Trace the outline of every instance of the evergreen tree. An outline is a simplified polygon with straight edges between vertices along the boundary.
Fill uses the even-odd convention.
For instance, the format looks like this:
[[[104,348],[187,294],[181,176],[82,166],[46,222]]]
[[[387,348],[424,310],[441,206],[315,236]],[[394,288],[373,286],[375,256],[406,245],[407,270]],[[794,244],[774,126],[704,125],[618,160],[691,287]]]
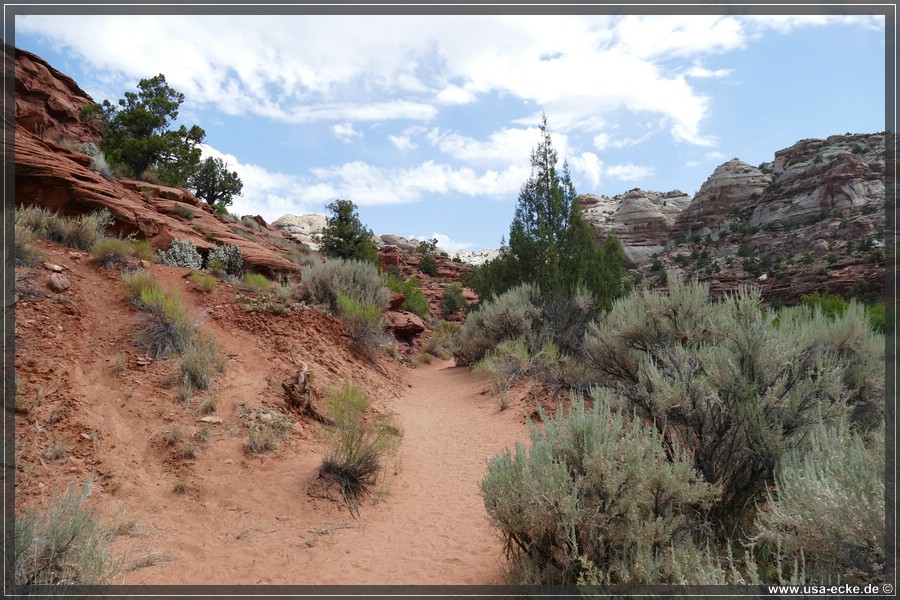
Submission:
[[[101,147],[108,161],[125,168],[132,177],[140,177],[149,169],[155,169],[161,180],[172,185],[186,187],[189,176],[199,168],[201,152],[199,145],[205,137],[205,131],[196,124],[189,129],[183,125],[177,130],[171,130],[170,126],[177,119],[179,107],[184,100],[184,95],[167,85],[165,76],[161,74],[149,79],[142,79],[138,85],[138,92],[125,92],[125,98],[119,100],[117,106],[106,100],[101,104],[88,105],[82,112],[82,119],[98,121],[103,131]]]
[[[232,204],[233,195],[241,195],[243,186],[237,172],[227,170],[225,162],[218,158],[208,157],[200,166],[198,170],[189,176],[188,181],[197,198],[205,201],[215,208],[217,212],[227,212],[227,207]]]
[[[329,258],[353,259],[373,262],[377,262],[378,256],[377,248],[373,240],[373,233],[362,224],[356,211],[356,205],[349,199],[340,199],[325,207],[333,214],[326,219],[326,225],[320,236],[320,251]]]
[[[483,267],[469,282],[485,299],[525,282],[537,283],[546,299],[559,295],[572,297],[580,287],[594,295],[598,308],[608,308],[613,300],[627,292],[623,250],[615,234],[608,235],[602,247],[598,247],[593,229],[583,218],[566,161],[557,170],[558,154],[553,147],[545,115],[540,126],[541,138],[531,155],[532,173],[521,189],[513,221],[510,227],[509,243],[502,248],[500,256]]]

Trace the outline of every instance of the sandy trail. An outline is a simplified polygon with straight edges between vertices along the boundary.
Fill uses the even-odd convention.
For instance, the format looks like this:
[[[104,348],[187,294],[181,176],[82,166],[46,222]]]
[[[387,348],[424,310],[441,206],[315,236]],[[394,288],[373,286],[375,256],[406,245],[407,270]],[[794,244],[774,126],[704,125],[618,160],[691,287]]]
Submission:
[[[495,531],[490,528],[478,487],[486,472],[488,459],[527,436],[527,426],[510,412],[500,412],[495,398],[489,392],[486,380],[448,362],[437,362],[410,372],[410,390],[392,407],[404,429],[400,469],[391,482],[386,499],[375,508],[367,501],[353,527],[334,537],[327,552],[311,553],[303,571],[311,577],[307,583],[381,584],[482,584],[501,583],[502,544]]]

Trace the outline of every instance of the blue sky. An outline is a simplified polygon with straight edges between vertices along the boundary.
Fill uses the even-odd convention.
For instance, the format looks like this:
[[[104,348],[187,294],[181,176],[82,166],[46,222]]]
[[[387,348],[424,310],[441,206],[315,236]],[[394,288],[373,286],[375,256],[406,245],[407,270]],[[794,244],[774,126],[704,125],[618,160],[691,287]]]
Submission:
[[[803,139],[846,133],[873,133],[885,130],[885,28],[883,16],[632,16],[464,16],[219,16],[15,16],[15,46],[37,54],[74,79],[97,101],[119,99],[141,79],[163,73],[172,87],[186,95],[179,121],[206,129],[205,154],[222,157],[244,182],[244,195],[235,199],[231,212],[261,215],[270,222],[284,214],[325,213],[325,205],[341,197],[356,202],[362,220],[376,233],[438,239],[446,250],[495,248],[508,232],[520,187],[529,175],[529,154],[537,142],[540,114],[546,113],[554,145],[569,164],[577,192],[612,196],[633,189],[695,193],[719,164],[736,157],[754,165],[773,159],[774,152]]]

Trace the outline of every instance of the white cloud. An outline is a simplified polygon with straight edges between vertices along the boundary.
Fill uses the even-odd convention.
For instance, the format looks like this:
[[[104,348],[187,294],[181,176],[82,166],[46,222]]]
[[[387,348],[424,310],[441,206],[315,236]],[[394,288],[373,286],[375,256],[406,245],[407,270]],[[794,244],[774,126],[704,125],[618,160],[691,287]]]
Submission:
[[[438,247],[450,253],[471,248],[474,244],[466,242],[458,242],[453,240],[448,236],[444,234],[435,232],[430,235],[422,235],[406,236],[411,240],[425,241],[433,239],[437,239],[438,243]]]
[[[593,138],[593,144],[596,150],[602,151],[608,148],[614,148],[618,149],[638,145],[650,139],[656,132],[654,129],[637,138],[632,138],[612,139],[608,134],[604,133],[597,134]]]
[[[623,181],[639,181],[651,177],[655,173],[655,169],[651,167],[634,165],[630,163],[615,165],[607,167],[603,170],[606,176]]]
[[[692,161],[685,162],[685,166],[689,168],[692,168],[700,166],[702,164],[698,161]]]
[[[470,91],[455,85],[449,85],[439,91],[436,97],[437,101],[443,104],[450,105],[459,105],[470,104],[476,100],[476,95]]]
[[[347,143],[351,143],[354,137],[361,137],[362,133],[355,130],[351,123],[345,123],[339,124],[332,125],[331,130],[335,137]]]
[[[400,136],[392,135],[388,135],[388,140],[399,150],[404,151],[417,148],[417,144],[414,143],[409,136],[405,135]]]
[[[434,127],[427,135],[430,142],[442,152],[460,160],[481,162],[492,161],[512,164],[527,165],[532,151],[540,141],[540,132],[537,127],[524,129],[516,128],[505,128],[491,133],[486,140],[480,140],[453,132],[444,132]],[[569,147],[567,135],[551,132],[551,138],[554,147],[562,158],[566,156]]]
[[[733,71],[730,69],[720,69],[712,70],[705,68],[700,62],[696,61],[694,63],[685,73],[688,77],[699,78],[723,78],[728,76]]]
[[[601,184],[601,174],[603,170],[603,163],[593,152],[584,152],[580,155],[571,157],[569,160],[571,167],[574,172],[582,173],[590,183],[595,188]]]
[[[727,159],[727,155],[719,151],[711,151],[706,154],[706,158],[710,160],[722,161]]]

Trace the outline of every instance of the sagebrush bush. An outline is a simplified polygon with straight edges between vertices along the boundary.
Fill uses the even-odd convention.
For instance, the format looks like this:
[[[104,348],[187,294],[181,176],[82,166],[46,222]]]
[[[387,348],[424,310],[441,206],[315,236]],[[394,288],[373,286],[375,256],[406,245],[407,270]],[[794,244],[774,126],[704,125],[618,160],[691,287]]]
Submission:
[[[218,262],[222,271],[228,275],[239,276],[243,273],[243,255],[241,250],[238,246],[230,245],[223,245],[221,246],[215,245],[208,253],[206,257],[206,267],[211,271],[213,270],[212,266]]]
[[[117,534],[116,529],[104,523],[98,510],[87,503],[93,486],[89,482],[79,489],[74,485],[70,486],[64,496],[55,495],[46,506],[41,508],[31,507],[23,514],[17,516],[15,525],[14,582],[18,585],[87,585],[110,584],[122,568],[122,562],[113,558],[109,546]]]
[[[540,302],[541,316],[541,326],[538,338],[545,344],[552,341],[565,356],[578,356],[582,348],[585,334],[589,325],[599,314],[597,298],[585,288],[579,288],[571,295],[556,294],[544,299]]]
[[[347,327],[349,335],[355,346],[364,354],[369,354],[386,343],[385,326],[382,316],[382,308],[373,304],[364,304],[349,296],[340,293],[337,298],[339,310],[338,314]]]
[[[389,305],[390,293],[374,264],[364,261],[337,259],[330,259],[324,262],[305,267],[302,271],[302,281],[304,289],[304,298],[312,304],[324,307],[336,315],[339,310],[337,295],[345,295],[364,305],[373,305],[383,309]]]
[[[697,529],[697,518],[713,501],[718,490],[694,470],[688,452],[669,444],[653,429],[644,425],[638,416],[612,411],[607,392],[598,392],[592,408],[586,408],[582,397],[573,395],[570,411],[550,418],[543,414],[543,428],[532,426],[530,450],[518,442],[514,453],[507,450],[491,459],[481,490],[491,524],[501,531],[511,563],[510,579],[517,584],[568,585],[584,582],[595,584],[645,584],[724,583],[725,576],[714,557],[694,544],[691,533]]]
[[[17,206],[15,213],[15,222],[29,229],[35,236],[52,241],[58,242],[70,247],[82,250],[89,250],[93,244],[104,237],[107,226],[114,220],[111,214],[106,208],[77,216],[64,216],[37,206]]]
[[[145,313],[142,317],[142,323],[136,333],[137,342],[146,348],[151,357],[165,357],[175,352],[181,352],[195,335],[199,320],[190,316],[176,289],[168,293],[157,287],[150,287],[142,290],[135,303]]]
[[[326,491],[331,485],[337,485],[352,514],[358,517],[360,497],[370,491],[383,467],[383,458],[396,448],[403,431],[384,419],[378,427],[367,426],[364,414],[372,402],[359,386],[349,381],[344,381],[338,386],[329,389],[326,395],[326,413],[331,421],[326,433],[328,445],[328,451],[319,470],[320,477],[324,479]]]
[[[226,366],[226,360],[214,338],[206,334],[198,334],[190,337],[183,347],[179,365],[183,381],[194,389],[210,389],[214,373],[224,371]]]
[[[180,203],[176,202],[171,212],[173,214],[184,218],[190,220],[195,217],[195,212],[193,208],[187,205]]]
[[[818,312],[811,317],[806,309],[785,309],[776,323],[772,313],[762,309],[758,290],[742,289],[719,302],[710,301],[706,284],[686,282],[670,272],[668,293],[645,291],[617,301],[610,312],[589,327],[583,351],[587,364],[601,373],[603,382],[620,390],[628,405],[655,425],[664,439],[691,449],[695,467],[709,483],[719,484],[722,492],[710,515],[724,536],[751,522],[756,504],[774,480],[774,467],[782,453],[802,446],[810,430],[849,411],[856,422],[871,428],[883,418],[883,340],[870,331],[863,310],[852,302],[845,314],[830,320]]]
[[[492,349],[504,340],[522,338],[528,345],[533,341],[535,329],[539,328],[541,312],[538,306],[540,295],[536,286],[529,284],[521,284],[483,304],[476,310],[469,313],[456,339],[452,353],[459,365],[470,365],[480,360]]]
[[[167,251],[159,251],[158,260],[160,264],[196,270],[202,269],[202,257],[198,251],[193,241],[173,238]]]
[[[782,549],[789,560],[803,561],[807,578],[814,582],[864,584],[884,581],[885,537],[884,429],[879,429],[867,437],[852,430],[845,419],[832,426],[819,428],[812,433],[808,451],[791,450],[780,459],[776,474],[775,490],[767,494],[765,507],[758,515],[755,542]]]
[[[31,229],[23,224],[16,222],[14,226],[15,254],[16,264],[20,266],[24,266],[28,267],[38,265],[43,259],[43,254],[40,250],[33,247],[31,245],[37,237]]]
[[[452,356],[451,349],[453,348],[455,337],[460,331],[461,325],[457,323],[439,320],[433,324],[431,335],[422,345],[421,350],[444,360],[449,360]]]

